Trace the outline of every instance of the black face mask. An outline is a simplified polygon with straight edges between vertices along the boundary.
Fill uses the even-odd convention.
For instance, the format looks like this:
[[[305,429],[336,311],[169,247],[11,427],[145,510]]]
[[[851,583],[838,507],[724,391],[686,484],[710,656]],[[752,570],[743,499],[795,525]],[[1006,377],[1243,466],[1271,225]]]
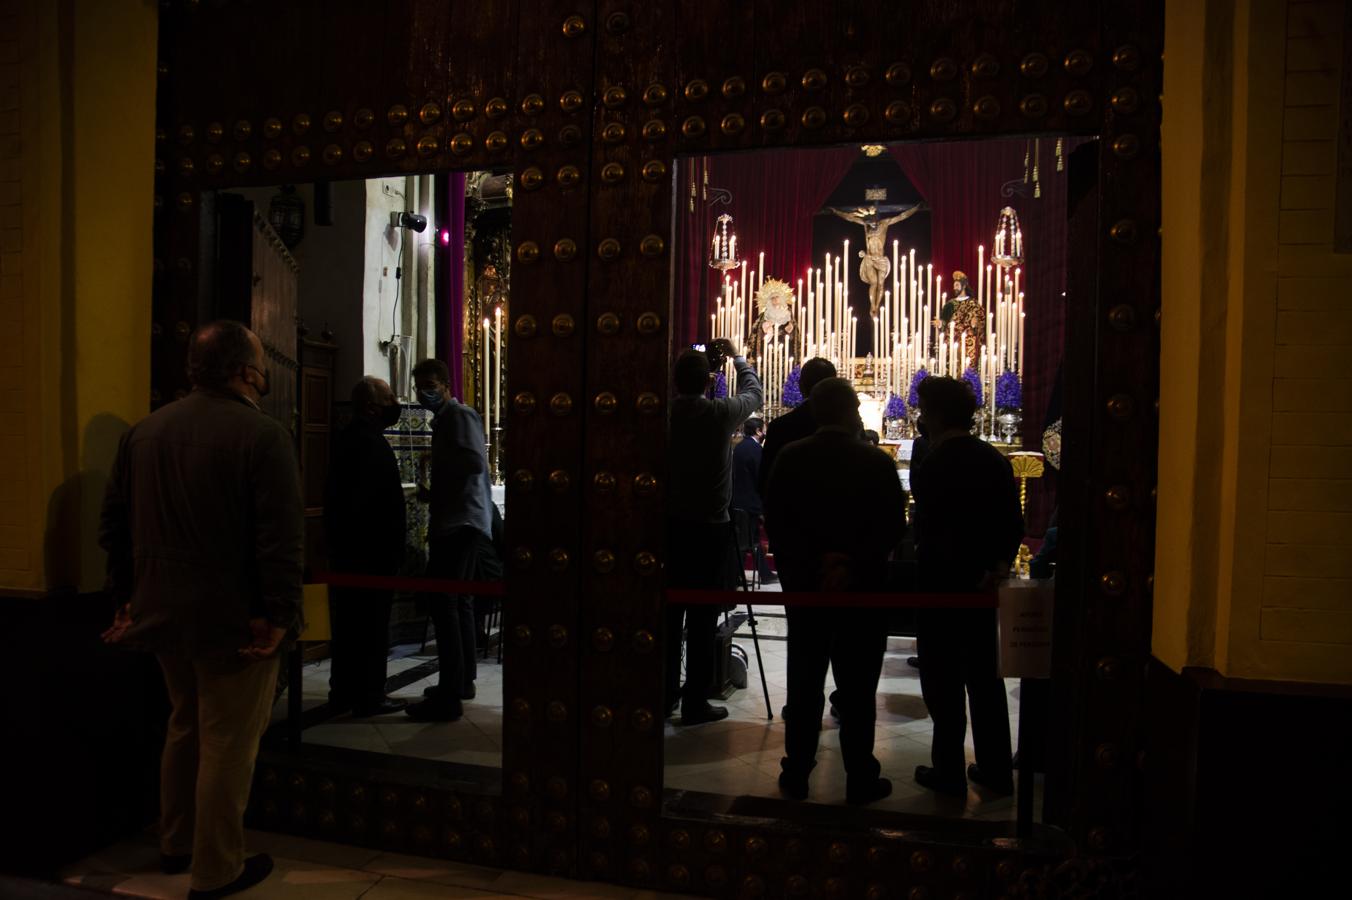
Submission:
[[[397,403],[384,404],[379,407],[378,418],[379,423],[386,429],[391,428],[399,423],[402,413],[402,409],[401,404]]]

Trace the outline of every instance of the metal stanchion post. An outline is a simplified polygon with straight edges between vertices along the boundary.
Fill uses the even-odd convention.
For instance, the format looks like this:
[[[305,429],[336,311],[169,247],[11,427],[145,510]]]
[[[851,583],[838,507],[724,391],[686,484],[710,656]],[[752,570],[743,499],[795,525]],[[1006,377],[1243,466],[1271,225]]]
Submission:
[[[1017,741],[1019,760],[1017,775],[1016,821],[1017,835],[1020,839],[1026,839],[1030,836],[1034,809],[1034,798],[1035,784],[1034,763],[1030,760],[1029,745],[1026,726],[1027,690],[1030,679],[1020,679],[1020,707],[1018,717],[1018,737]]]

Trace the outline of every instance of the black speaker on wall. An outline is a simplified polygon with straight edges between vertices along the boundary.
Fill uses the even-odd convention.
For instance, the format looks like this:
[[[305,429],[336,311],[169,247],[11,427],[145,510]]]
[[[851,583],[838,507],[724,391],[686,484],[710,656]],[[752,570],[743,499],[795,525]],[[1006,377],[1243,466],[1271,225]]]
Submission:
[[[317,226],[333,226],[333,206],[332,183],[327,180],[315,181],[313,188],[313,211],[314,221]]]

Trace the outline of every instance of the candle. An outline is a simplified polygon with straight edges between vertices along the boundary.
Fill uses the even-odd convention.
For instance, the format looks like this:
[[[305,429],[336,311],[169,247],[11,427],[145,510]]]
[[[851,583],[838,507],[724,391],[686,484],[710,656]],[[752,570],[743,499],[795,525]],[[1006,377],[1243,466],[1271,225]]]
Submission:
[[[757,293],[763,284],[764,263],[765,255],[763,251],[761,251],[758,256],[757,283]]]
[[[483,364],[482,381],[484,421],[486,431],[491,418],[490,371],[490,325],[489,320],[486,316],[483,321]]]
[[[495,309],[495,345],[494,352],[496,359],[496,365],[495,369],[496,379],[495,404],[495,425],[501,426],[502,398],[502,388],[503,368],[501,355],[502,325],[502,307],[498,305]]]

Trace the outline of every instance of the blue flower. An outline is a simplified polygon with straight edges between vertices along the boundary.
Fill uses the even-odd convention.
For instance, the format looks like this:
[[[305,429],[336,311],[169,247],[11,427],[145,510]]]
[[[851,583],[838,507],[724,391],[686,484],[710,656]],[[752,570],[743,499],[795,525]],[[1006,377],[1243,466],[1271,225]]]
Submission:
[[[981,379],[974,368],[969,367],[962,373],[962,379],[971,387],[975,397],[978,408],[983,407],[983,391]]]
[[[906,402],[909,408],[914,409],[919,408],[918,385],[929,376],[927,370],[922,367],[915,372],[911,382]]]
[[[801,405],[804,399],[799,386],[800,382],[801,367],[795,365],[791,370],[783,386],[782,395],[782,401],[784,406],[792,408]]]
[[[724,398],[728,396],[728,390],[727,381],[724,373],[721,371],[717,373],[712,395],[715,399],[720,398]]]
[[[997,378],[995,395],[996,405],[998,409],[1021,409],[1022,404],[1021,387],[1019,377],[1011,371],[1005,371]]]
[[[907,407],[901,397],[895,393],[891,393],[883,414],[884,419],[899,419],[906,418],[907,414]]]

